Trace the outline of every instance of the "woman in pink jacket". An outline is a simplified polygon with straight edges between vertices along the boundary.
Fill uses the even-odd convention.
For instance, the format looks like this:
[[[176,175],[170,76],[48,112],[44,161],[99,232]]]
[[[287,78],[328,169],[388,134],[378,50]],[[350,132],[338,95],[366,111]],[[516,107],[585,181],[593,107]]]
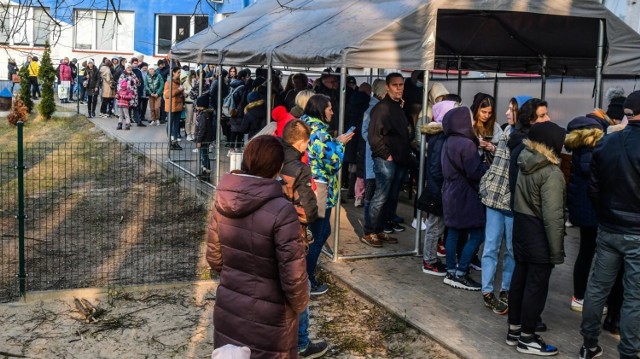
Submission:
[[[58,69],[58,75],[59,85],[66,89],[66,91],[58,91],[59,97],[62,103],[69,103],[69,96],[72,86],[74,80],[72,74],[71,68],[69,65],[69,58],[65,57],[61,62]]]

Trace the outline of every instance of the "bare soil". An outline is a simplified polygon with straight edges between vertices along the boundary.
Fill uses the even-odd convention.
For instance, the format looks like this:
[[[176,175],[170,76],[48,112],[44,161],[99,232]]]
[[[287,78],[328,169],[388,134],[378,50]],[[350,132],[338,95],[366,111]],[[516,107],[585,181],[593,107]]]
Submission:
[[[0,305],[0,357],[54,358],[209,358],[213,349],[213,329],[212,318],[215,301],[216,282],[208,281],[195,284],[148,289],[142,288],[110,288],[106,293],[98,294],[92,291],[52,292],[46,294],[46,298],[27,302]],[[322,277],[330,286],[330,291],[322,296],[312,297],[310,329],[312,340],[323,337],[331,346],[325,358],[458,358],[445,349],[382,308],[371,303],[351,291],[327,275]],[[85,299],[104,313],[87,322],[74,302],[74,298]]]

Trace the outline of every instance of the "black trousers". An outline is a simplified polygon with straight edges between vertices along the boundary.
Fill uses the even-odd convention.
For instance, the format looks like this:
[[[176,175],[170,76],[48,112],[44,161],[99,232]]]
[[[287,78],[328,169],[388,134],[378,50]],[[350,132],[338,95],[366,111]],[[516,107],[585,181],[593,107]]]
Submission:
[[[113,98],[105,98],[103,97],[102,99],[100,111],[101,114],[110,114],[110,116],[113,112],[113,108],[114,100]]]
[[[97,102],[98,94],[96,94],[92,96],[88,96],[87,106],[88,108],[89,115],[95,115],[95,111],[97,106]]]
[[[515,267],[511,282],[509,294],[509,302],[508,323],[512,325],[521,325],[523,333],[533,334],[537,323],[545,306],[548,293],[550,276],[554,265],[549,263],[543,264],[524,262],[516,260]]]
[[[140,113],[140,121],[142,121],[146,120],[146,115],[148,104],[148,98],[146,97],[139,97],[139,102],[138,106]]]
[[[39,97],[41,97],[41,95],[38,83],[38,78],[35,76],[31,76],[30,75],[29,80],[31,87],[31,92],[32,98]]]
[[[573,274],[574,296],[578,299],[584,299],[587,283],[591,269],[591,266],[596,248],[597,227],[580,227],[580,243],[579,252],[575,262]]]

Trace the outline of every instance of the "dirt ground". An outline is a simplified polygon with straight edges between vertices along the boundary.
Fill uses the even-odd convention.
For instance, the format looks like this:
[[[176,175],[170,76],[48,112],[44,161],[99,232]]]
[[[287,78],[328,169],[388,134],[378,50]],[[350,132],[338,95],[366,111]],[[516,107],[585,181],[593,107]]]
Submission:
[[[46,293],[46,298],[36,298],[24,303],[0,304],[0,358],[209,358],[213,347],[212,320],[216,285],[212,280],[189,285],[156,287],[151,289],[137,288],[112,288],[101,294],[88,290],[83,291]],[[325,274],[324,280],[330,284],[330,291],[323,296],[312,297],[310,326],[312,339],[324,338],[331,344],[326,358],[457,358],[442,347],[381,308],[372,304],[344,287]],[[96,320],[87,322],[74,300],[85,299],[101,311]]]

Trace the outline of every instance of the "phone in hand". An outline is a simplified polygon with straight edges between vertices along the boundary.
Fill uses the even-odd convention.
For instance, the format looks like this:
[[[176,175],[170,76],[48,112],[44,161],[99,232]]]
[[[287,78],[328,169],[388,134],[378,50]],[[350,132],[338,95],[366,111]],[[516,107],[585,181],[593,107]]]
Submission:
[[[493,138],[493,136],[485,136],[484,135],[483,140],[487,142],[491,142]]]
[[[349,134],[353,133],[356,128],[356,126],[351,126],[353,127],[349,128],[349,130],[345,132],[345,134]]]

